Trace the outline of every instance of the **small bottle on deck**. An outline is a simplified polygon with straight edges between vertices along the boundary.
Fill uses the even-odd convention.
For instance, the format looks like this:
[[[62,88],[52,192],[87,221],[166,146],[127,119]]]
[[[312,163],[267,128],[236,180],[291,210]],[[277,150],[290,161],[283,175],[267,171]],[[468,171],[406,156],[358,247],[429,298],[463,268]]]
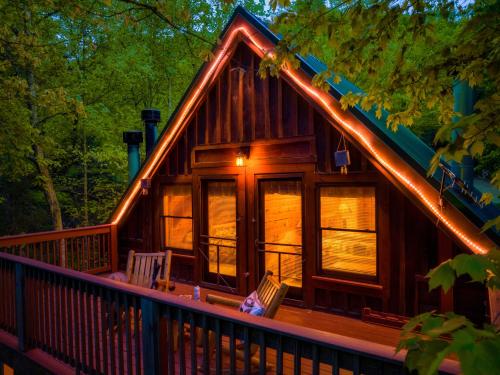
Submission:
[[[193,298],[195,301],[199,301],[200,299],[200,288],[199,286],[195,286],[194,289]]]

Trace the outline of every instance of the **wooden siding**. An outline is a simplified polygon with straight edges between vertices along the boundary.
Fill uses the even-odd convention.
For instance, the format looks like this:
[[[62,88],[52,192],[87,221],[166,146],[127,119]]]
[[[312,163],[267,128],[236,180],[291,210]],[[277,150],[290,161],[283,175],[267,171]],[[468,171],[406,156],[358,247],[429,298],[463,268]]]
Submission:
[[[198,283],[202,281],[202,257],[199,238],[202,223],[201,190],[204,179],[232,176],[238,183],[238,215],[239,251],[245,254],[237,262],[242,277],[236,280],[236,291],[240,294],[247,294],[257,285],[261,274],[254,244],[259,239],[258,180],[266,178],[294,177],[302,180],[304,221],[303,234],[303,289],[295,294],[291,292],[287,303],[360,317],[363,307],[407,316],[431,309],[445,310],[458,301],[452,294],[442,296],[437,292],[429,293],[423,276],[445,256],[452,242],[433,220],[424,214],[424,208],[397,188],[383,168],[367,157],[363,149],[346,135],[346,142],[351,161],[347,175],[341,175],[333,157],[341,137],[340,127],[327,121],[316,104],[300,93],[283,77],[260,78],[257,71],[260,60],[247,46],[240,44],[227,65],[214,82],[189,118],[185,129],[168,155],[164,158],[152,180],[151,193],[140,198],[119,229],[120,259],[123,265],[129,249],[144,251],[157,251],[161,249],[162,228],[160,224],[162,184],[189,183],[193,188],[193,251],[174,251],[172,274],[179,281]],[[376,280],[369,281],[352,275],[348,277],[322,274],[319,265],[320,244],[318,238],[319,213],[318,190],[320,186],[330,184],[357,186],[366,185],[375,187],[377,194],[377,231],[378,271]],[[471,310],[476,318],[481,315],[485,320],[485,310],[460,299],[464,304],[464,311]],[[242,149],[248,151],[249,157],[244,167],[234,166],[236,156]]]

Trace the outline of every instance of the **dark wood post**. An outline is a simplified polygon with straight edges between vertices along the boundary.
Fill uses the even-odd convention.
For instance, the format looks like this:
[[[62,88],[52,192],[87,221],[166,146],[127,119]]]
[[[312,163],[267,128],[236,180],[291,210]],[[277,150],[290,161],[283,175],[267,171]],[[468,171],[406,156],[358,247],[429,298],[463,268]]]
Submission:
[[[111,262],[111,268],[112,272],[117,272],[118,270],[118,263],[119,259],[118,252],[118,236],[117,225],[113,223],[110,227],[110,240]]]
[[[16,322],[18,341],[18,347],[19,351],[24,352],[25,350],[25,321],[24,286],[24,266],[19,263],[15,263],[15,294],[16,316]]]
[[[145,298],[141,298],[142,322],[143,359],[144,373],[146,375],[155,375],[160,373],[159,364],[159,309],[157,303]]]

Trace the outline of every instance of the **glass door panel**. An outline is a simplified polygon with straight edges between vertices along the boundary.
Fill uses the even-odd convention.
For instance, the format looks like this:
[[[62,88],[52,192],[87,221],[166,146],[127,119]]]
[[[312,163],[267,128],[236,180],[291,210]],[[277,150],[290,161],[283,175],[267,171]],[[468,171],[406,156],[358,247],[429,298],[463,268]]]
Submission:
[[[205,280],[223,286],[234,287],[236,274],[237,244],[237,211],[236,184],[234,180],[228,180],[226,181],[207,181],[204,185],[206,203],[204,217],[206,218],[204,234],[201,235],[201,243],[207,251],[207,264],[205,268],[206,271]]]
[[[259,251],[261,255],[261,267],[264,266],[264,271],[269,270],[279,277],[280,281],[287,283],[291,287],[302,288],[302,189],[300,180],[264,180],[259,183],[260,193],[261,231]]]

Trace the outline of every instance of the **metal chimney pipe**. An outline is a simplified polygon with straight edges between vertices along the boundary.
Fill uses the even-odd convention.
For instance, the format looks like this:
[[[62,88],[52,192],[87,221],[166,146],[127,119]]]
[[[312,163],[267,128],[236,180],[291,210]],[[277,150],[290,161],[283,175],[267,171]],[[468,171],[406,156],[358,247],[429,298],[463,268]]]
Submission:
[[[131,182],[134,178],[138,172],[140,167],[140,153],[139,146],[143,141],[143,136],[142,131],[132,130],[134,131],[129,131],[123,132],[123,142],[128,144],[128,168],[129,182]]]
[[[461,116],[467,116],[473,114],[474,110],[474,105],[477,98],[477,92],[465,81],[456,81],[453,87],[454,103],[454,111],[463,115]],[[455,162],[452,165],[452,171],[464,181],[469,187],[473,187],[474,175],[474,162],[471,156],[468,155],[463,157],[461,165]],[[460,130],[456,130],[454,137],[457,137]],[[456,118],[456,123],[460,118]]]
[[[155,109],[144,109],[141,113],[141,118],[145,124],[146,146],[146,156],[148,157],[152,152],[157,141],[158,136],[157,125],[161,120],[161,114],[159,110]]]

